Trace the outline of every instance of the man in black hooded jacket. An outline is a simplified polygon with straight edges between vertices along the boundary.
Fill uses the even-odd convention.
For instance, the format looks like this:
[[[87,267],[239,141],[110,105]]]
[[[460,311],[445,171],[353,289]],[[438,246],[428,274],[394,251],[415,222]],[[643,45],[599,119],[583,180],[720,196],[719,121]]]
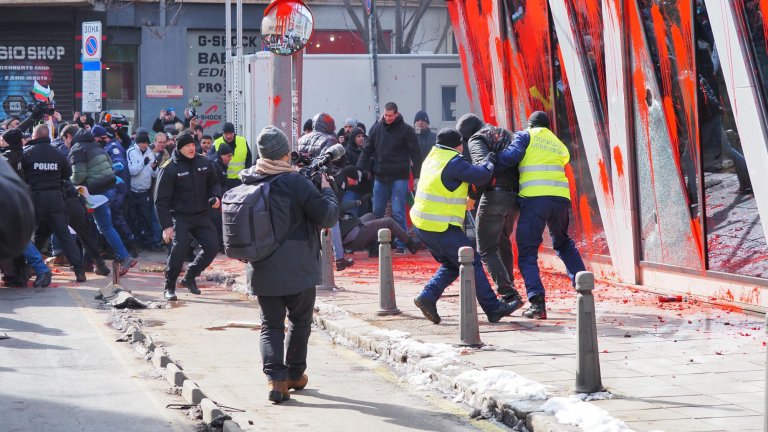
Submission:
[[[512,249],[509,237],[518,213],[515,206],[515,200],[519,189],[517,169],[510,169],[504,171],[496,170],[490,181],[483,189],[479,199],[476,220],[476,232],[477,248],[482,260],[504,301],[513,305],[516,310],[524,304],[513,284],[512,267]],[[480,118],[470,112],[459,119],[456,126],[462,136],[463,141],[468,145],[473,164],[480,164],[490,152],[498,154],[510,144],[512,135],[508,130],[485,124]],[[502,255],[506,255],[510,258],[502,261]],[[505,253],[500,253],[501,248]]]

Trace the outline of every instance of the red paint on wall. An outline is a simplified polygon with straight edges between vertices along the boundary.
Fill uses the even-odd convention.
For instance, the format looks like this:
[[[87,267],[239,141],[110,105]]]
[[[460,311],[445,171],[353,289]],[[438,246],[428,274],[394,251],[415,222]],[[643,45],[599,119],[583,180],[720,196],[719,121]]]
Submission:
[[[581,223],[584,234],[587,239],[593,239],[594,235],[591,214],[591,210],[589,206],[588,200],[586,196],[581,196],[579,200],[579,209],[578,213]],[[587,243],[587,252],[591,253],[595,253],[598,251],[593,251],[592,243],[591,241]]]
[[[281,102],[281,97],[278,95],[277,95],[273,97],[273,104],[277,110],[277,108]]]
[[[476,109],[474,103],[476,98],[472,97],[473,93],[470,78],[469,64],[470,66],[467,50],[466,35],[465,37],[466,27],[460,26],[460,15],[459,8],[464,6],[462,1],[449,0],[446,2],[453,30],[455,40],[458,46],[458,51],[462,66],[462,71],[467,94],[470,95],[470,110],[475,113]]]
[[[600,172],[600,181],[602,189],[606,196],[610,198],[611,196],[611,186],[610,181],[606,167],[605,163],[602,158],[598,159],[598,164]]]
[[[624,167],[623,156],[621,150],[617,145],[613,149],[614,165],[618,176],[621,177],[624,175]]]

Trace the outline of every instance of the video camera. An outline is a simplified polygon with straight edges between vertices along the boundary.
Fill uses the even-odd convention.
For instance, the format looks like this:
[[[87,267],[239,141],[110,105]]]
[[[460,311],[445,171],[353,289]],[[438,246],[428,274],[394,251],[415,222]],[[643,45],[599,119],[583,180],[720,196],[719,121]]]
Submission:
[[[190,118],[193,118],[197,116],[196,108],[200,107],[202,104],[201,100],[200,100],[199,96],[195,95],[192,99],[189,100],[189,107],[188,109]]]
[[[300,167],[299,172],[310,180],[320,189],[321,175],[327,175],[331,185],[336,193],[338,187],[333,178],[340,170],[332,164],[345,154],[345,147],[340,144],[336,144],[324,150],[318,157],[311,158],[310,154],[305,152],[291,152],[291,163]]]
[[[116,131],[127,134],[129,127],[129,121],[125,115],[117,114],[111,114],[109,121],[112,126]]]
[[[42,119],[43,115],[54,115],[55,111],[55,106],[53,101],[42,101],[36,100],[35,102],[28,104],[27,109],[27,115],[31,116],[36,119]]]

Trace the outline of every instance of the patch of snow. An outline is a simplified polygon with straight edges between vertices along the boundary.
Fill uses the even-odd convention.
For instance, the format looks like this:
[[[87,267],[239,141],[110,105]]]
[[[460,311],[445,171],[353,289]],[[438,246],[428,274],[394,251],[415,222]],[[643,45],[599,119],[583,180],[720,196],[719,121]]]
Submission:
[[[383,338],[392,339],[400,339],[407,338],[411,333],[399,330],[379,329],[373,332],[374,336]]]
[[[553,414],[560,423],[579,427],[583,430],[591,432],[628,432],[633,430],[623,422],[614,418],[606,411],[592,404],[582,401],[578,396],[571,396],[567,397],[554,397],[546,401],[541,408],[542,410]]]
[[[343,309],[335,305],[327,303],[319,302],[315,304],[315,311],[319,314],[328,318],[335,320],[340,319],[344,319],[348,318],[348,313]]]
[[[588,402],[594,400],[602,400],[613,399],[614,395],[612,393],[605,391],[601,392],[589,393],[579,393],[574,396],[583,401]]]
[[[522,400],[543,400],[547,398],[547,392],[545,386],[542,384],[523,377],[511,371],[496,369],[482,371],[476,370],[468,370],[463,372],[456,377],[456,381],[463,384],[478,393],[490,393],[494,396],[501,399]]]
[[[427,373],[415,373],[405,377],[407,382],[411,385],[415,386],[416,388],[423,389],[429,389],[432,385],[432,381],[431,374]]]

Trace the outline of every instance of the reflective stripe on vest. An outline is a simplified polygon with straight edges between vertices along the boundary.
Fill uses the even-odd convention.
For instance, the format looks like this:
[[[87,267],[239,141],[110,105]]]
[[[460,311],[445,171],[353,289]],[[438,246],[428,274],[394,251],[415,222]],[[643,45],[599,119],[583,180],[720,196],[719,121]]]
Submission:
[[[248,152],[246,140],[242,137],[236,135],[235,138],[233,155],[227,167],[227,178],[234,179],[239,179],[239,173],[245,168],[245,164],[247,157],[247,152]],[[214,148],[217,152],[220,145],[225,142],[223,137],[219,137],[214,143]]]
[[[525,154],[519,166],[520,178],[520,196],[525,197],[548,196],[556,196],[570,199],[570,190],[564,167],[569,161],[570,157],[568,149],[548,128],[532,128],[527,130],[530,134],[530,141]]]
[[[435,232],[442,232],[448,229],[448,225],[455,225],[463,228],[466,211],[466,202],[468,191],[468,185],[465,181],[454,191],[447,190],[441,180],[442,172],[450,160],[457,156],[457,151],[434,146],[422,164],[421,176],[413,206],[410,211],[411,220],[414,226],[421,230]]]

